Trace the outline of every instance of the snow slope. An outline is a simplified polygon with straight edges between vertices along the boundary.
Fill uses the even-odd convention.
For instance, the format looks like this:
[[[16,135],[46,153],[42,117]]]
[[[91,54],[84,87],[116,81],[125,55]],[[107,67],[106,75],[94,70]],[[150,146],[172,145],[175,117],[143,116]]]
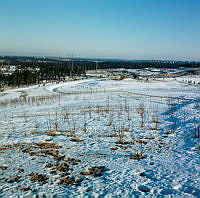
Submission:
[[[0,195],[7,197],[27,196],[68,197],[78,196],[85,197],[200,197],[200,177],[199,138],[195,138],[195,131],[200,122],[200,87],[195,85],[187,85],[178,80],[173,79],[153,80],[147,82],[128,79],[121,81],[89,79],[56,84],[48,84],[44,86],[34,86],[22,89],[10,90],[0,97],[0,101],[8,101],[6,105],[2,103],[0,113]],[[37,178],[36,173],[43,175],[42,182]],[[26,93],[25,99],[20,99],[21,93]],[[10,101],[16,99],[15,103]],[[138,159],[133,158],[139,155]]]

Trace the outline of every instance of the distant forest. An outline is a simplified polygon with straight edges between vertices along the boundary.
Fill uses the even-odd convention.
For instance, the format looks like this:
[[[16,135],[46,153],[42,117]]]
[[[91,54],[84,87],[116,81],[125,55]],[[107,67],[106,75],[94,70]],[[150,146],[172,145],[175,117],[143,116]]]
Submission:
[[[85,75],[86,70],[103,69],[125,68],[126,69],[151,68],[175,68],[184,67],[191,68],[200,67],[200,62],[188,62],[152,61],[138,61],[134,62],[128,61],[98,61],[98,65],[94,59],[94,61],[88,60],[80,60],[72,59],[67,60],[56,58],[48,58],[26,57],[22,57],[0,56],[1,65],[0,66],[3,67],[7,65],[15,65],[18,69],[9,75],[5,75],[1,70],[0,73],[0,88],[5,85],[12,86],[16,86],[29,85],[39,83],[44,80],[63,80],[67,76],[73,77],[78,76]]]
[[[29,85],[33,84],[40,83],[44,80],[56,80],[61,81],[59,80],[64,80],[66,76],[72,76],[70,77],[85,75],[85,70],[83,67],[79,66],[75,63],[70,62],[69,64],[68,62],[62,63],[42,62],[36,62],[38,63],[32,62],[13,62],[8,64],[13,65],[17,65],[17,70],[15,71],[10,75],[6,75],[2,72],[0,72],[0,83],[1,85],[16,86]]]

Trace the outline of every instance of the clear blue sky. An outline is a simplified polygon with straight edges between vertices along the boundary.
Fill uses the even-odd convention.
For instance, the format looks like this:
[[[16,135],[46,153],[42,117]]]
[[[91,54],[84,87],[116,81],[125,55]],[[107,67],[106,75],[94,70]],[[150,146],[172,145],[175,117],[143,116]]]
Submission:
[[[76,57],[95,57],[118,58],[147,59],[165,59],[188,60],[200,60],[200,0],[0,0],[0,54],[21,55],[40,55],[67,56],[72,53]]]

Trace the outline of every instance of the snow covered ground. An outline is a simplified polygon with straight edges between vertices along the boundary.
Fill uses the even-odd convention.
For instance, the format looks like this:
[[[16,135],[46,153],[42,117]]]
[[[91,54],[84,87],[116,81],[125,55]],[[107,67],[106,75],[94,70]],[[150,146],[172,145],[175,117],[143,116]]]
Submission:
[[[43,86],[33,86],[26,88],[6,91],[0,95],[0,195],[7,197],[29,196],[64,197],[145,197],[200,197],[200,140],[198,130],[200,119],[200,86],[192,84],[187,84],[181,79],[169,79],[163,79],[146,81],[129,79],[119,81],[100,79],[92,79],[54,84],[47,84]]]

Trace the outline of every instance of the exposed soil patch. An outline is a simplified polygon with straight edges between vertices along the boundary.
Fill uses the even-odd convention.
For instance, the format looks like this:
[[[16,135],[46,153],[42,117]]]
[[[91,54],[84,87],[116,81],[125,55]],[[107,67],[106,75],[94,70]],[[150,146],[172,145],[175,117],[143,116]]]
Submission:
[[[6,170],[8,168],[5,166],[0,165],[0,169],[2,170]]]
[[[24,171],[24,169],[20,168],[18,170],[19,173],[23,173]]]
[[[29,187],[22,187],[18,189],[21,191],[28,191],[32,189]]]
[[[36,173],[32,175],[30,179],[30,180],[34,182],[38,182],[43,184],[47,183],[48,177],[44,175]]]
[[[68,159],[64,160],[66,162],[70,165],[77,165],[81,163],[81,160],[73,158],[66,158]]]
[[[40,142],[42,143],[37,143],[32,146],[35,146],[41,149],[51,149],[49,148],[55,149],[59,149],[63,147],[61,146],[59,146],[53,143],[45,142]]]
[[[83,178],[79,178],[71,177],[68,176],[66,177],[61,178],[58,184],[67,185],[73,186],[74,185],[80,185],[83,180]]]
[[[7,181],[9,183],[20,182],[20,178],[23,176],[16,176]]]
[[[115,143],[117,144],[128,145],[126,144],[130,145],[133,145],[134,143],[135,142],[130,142],[122,140],[120,140]]]
[[[143,154],[141,153],[136,153],[136,154],[128,158],[135,160],[137,160],[144,159],[145,158]]]
[[[68,164],[66,163],[59,163],[61,164],[57,165],[56,169],[59,171],[64,172],[68,172],[70,169]]]
[[[74,142],[81,142],[84,141],[78,138],[72,138],[71,141]]]
[[[95,177],[102,176],[103,174],[107,169],[106,170],[105,166],[95,166],[90,168],[86,171],[84,171],[79,174],[82,175],[91,175]]]

